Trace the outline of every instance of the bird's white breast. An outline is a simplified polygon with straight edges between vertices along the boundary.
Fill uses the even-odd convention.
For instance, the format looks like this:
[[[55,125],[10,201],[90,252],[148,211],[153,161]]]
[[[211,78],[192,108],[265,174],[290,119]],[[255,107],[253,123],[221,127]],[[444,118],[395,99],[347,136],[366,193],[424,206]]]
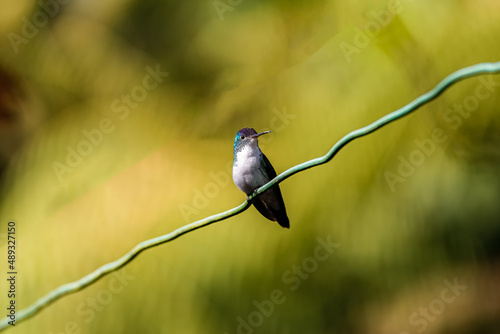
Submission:
[[[233,166],[233,181],[239,189],[247,194],[251,194],[253,190],[266,183],[265,177],[260,170],[261,153],[258,146],[248,145],[238,152],[237,151],[236,162]]]

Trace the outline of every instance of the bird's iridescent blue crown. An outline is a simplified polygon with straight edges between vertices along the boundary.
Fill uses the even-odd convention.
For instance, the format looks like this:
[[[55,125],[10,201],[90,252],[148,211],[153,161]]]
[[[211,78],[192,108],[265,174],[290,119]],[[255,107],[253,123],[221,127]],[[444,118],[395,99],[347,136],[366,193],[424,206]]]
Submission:
[[[257,134],[257,132],[252,128],[244,128],[240,130],[239,130],[236,135],[235,137],[233,151],[233,155],[236,155],[237,152],[241,150],[252,136]]]

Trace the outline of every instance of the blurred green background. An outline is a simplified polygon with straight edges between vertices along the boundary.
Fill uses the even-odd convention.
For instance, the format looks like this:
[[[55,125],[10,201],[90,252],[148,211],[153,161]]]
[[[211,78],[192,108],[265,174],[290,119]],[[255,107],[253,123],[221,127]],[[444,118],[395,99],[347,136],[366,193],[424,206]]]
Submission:
[[[17,225],[18,308],[24,308],[62,284],[77,280],[104,264],[117,259],[141,241],[167,233],[187,223],[239,205],[246,198],[231,181],[230,170],[234,134],[243,127],[274,131],[259,142],[278,172],[325,153],[340,137],[412,101],[457,69],[477,63],[500,60],[500,5],[497,0],[389,1],[229,1],[24,1],[4,3],[0,17],[0,152],[1,161],[0,254],[6,254],[7,221],[14,219]],[[464,80],[415,113],[345,147],[330,163],[296,175],[280,184],[291,223],[290,231],[266,220],[252,207],[242,214],[143,253],[118,273],[55,303],[35,317],[8,330],[17,333],[500,333],[500,74]],[[8,304],[6,280],[2,279],[1,306]],[[330,254],[321,244],[336,243]]]

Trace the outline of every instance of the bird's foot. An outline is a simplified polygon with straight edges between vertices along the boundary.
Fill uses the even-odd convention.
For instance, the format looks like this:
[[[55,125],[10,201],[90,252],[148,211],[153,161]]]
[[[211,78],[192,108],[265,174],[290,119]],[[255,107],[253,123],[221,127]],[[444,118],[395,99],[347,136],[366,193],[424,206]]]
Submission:
[[[257,192],[257,189],[259,188],[255,189],[250,195],[247,195],[247,201],[251,202],[251,201],[255,200]]]

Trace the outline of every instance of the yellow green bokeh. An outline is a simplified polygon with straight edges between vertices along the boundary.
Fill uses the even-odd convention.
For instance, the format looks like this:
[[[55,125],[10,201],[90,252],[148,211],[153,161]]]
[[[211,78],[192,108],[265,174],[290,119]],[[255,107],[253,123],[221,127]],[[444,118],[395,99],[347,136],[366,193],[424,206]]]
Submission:
[[[16,304],[21,310],[60,285],[79,279],[104,264],[116,260],[140,242],[167,233],[183,225],[240,205],[246,197],[234,185],[230,175],[234,134],[243,127],[274,131],[261,139],[261,147],[278,172],[324,154],[341,137],[409,103],[456,70],[476,63],[500,60],[500,6],[497,0],[425,1],[400,0],[330,1],[97,1],[51,0],[37,3],[22,1],[4,4],[0,20],[0,156],[1,160],[0,251],[2,274],[7,274],[7,222],[16,221],[18,286]],[[141,254],[125,268],[76,293],[59,300],[33,318],[8,329],[13,333],[494,333],[500,326],[500,75],[487,75],[463,80],[417,112],[346,146],[330,163],[295,175],[280,184],[292,227],[288,231],[265,219],[253,208],[230,219],[199,230]],[[9,305],[6,280],[2,278],[0,306]],[[330,253],[321,246],[327,239],[338,246]]]

